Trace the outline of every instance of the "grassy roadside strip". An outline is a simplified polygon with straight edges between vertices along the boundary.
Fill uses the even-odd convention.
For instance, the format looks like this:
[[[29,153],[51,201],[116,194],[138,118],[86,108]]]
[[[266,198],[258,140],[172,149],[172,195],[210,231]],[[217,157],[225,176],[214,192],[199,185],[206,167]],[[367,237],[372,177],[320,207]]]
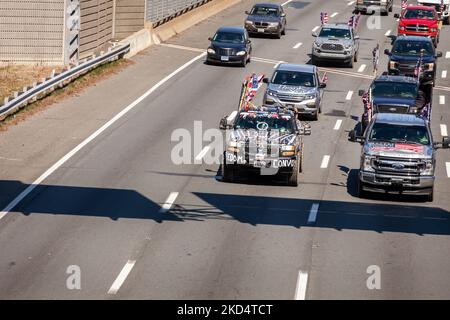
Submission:
[[[131,60],[123,59],[119,59],[114,61],[107,63],[101,65],[87,73],[79,77],[62,88],[55,88],[55,90],[49,94],[21,108],[14,113],[8,116],[0,122],[0,131],[6,131],[11,125],[16,125],[22,121],[54,104],[59,102],[69,97],[79,94],[89,87],[111,76],[120,72],[129,65],[133,63]]]

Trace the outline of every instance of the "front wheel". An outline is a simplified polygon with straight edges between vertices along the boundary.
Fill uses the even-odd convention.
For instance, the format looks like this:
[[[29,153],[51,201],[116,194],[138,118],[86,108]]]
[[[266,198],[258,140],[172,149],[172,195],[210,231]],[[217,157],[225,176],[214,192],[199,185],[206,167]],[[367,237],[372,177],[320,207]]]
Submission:
[[[298,161],[296,161],[293,169],[291,173],[288,175],[288,179],[287,184],[288,186],[292,186],[297,187],[298,185],[298,178],[299,168]]]
[[[361,182],[359,178],[358,177],[357,190],[357,197],[360,198],[365,198],[367,196],[366,192],[363,188],[362,182]]]
[[[358,60],[358,53],[360,52],[356,51],[354,55],[354,62],[357,62]]]
[[[433,202],[434,198],[434,187],[429,194],[427,196],[427,201],[429,202]]]

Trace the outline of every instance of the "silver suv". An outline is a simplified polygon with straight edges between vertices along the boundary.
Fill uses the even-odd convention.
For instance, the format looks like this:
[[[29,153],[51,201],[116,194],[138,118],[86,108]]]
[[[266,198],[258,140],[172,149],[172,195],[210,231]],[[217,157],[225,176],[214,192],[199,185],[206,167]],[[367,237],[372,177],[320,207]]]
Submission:
[[[321,103],[323,95],[323,89],[327,85],[321,82],[317,67],[312,65],[280,64],[275,71],[271,79],[265,78],[264,81],[268,86],[264,95],[264,105],[270,105],[281,106],[289,109],[301,115],[305,115],[312,116],[316,121],[321,111]]]
[[[313,37],[315,37],[312,48],[312,64],[316,65],[322,61],[336,61],[346,63],[349,67],[353,67],[353,62],[357,62],[359,49],[359,36],[357,35],[355,30],[346,23],[338,23],[334,24],[324,24],[317,33],[313,32]]]

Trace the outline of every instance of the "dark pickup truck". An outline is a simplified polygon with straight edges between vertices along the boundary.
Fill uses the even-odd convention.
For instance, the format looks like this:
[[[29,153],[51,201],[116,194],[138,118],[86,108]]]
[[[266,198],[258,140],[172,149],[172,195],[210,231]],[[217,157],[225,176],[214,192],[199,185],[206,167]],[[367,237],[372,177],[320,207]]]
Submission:
[[[359,95],[363,97],[364,105],[364,111],[361,123],[363,133],[373,117],[377,113],[399,113],[408,114],[406,113],[416,114],[420,113],[421,109],[430,101],[430,95],[426,89],[422,87],[419,79],[411,77],[402,76],[398,76],[383,74],[375,79],[370,86],[368,91],[360,90]]]

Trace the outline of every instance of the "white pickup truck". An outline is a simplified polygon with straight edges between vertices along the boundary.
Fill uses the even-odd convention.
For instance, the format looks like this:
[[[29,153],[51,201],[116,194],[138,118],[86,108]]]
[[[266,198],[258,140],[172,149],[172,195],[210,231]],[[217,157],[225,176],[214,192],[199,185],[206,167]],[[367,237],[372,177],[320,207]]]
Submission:
[[[418,0],[418,4],[421,5],[427,6],[431,6],[435,8],[444,24],[448,25],[449,23],[449,14],[450,0]]]

